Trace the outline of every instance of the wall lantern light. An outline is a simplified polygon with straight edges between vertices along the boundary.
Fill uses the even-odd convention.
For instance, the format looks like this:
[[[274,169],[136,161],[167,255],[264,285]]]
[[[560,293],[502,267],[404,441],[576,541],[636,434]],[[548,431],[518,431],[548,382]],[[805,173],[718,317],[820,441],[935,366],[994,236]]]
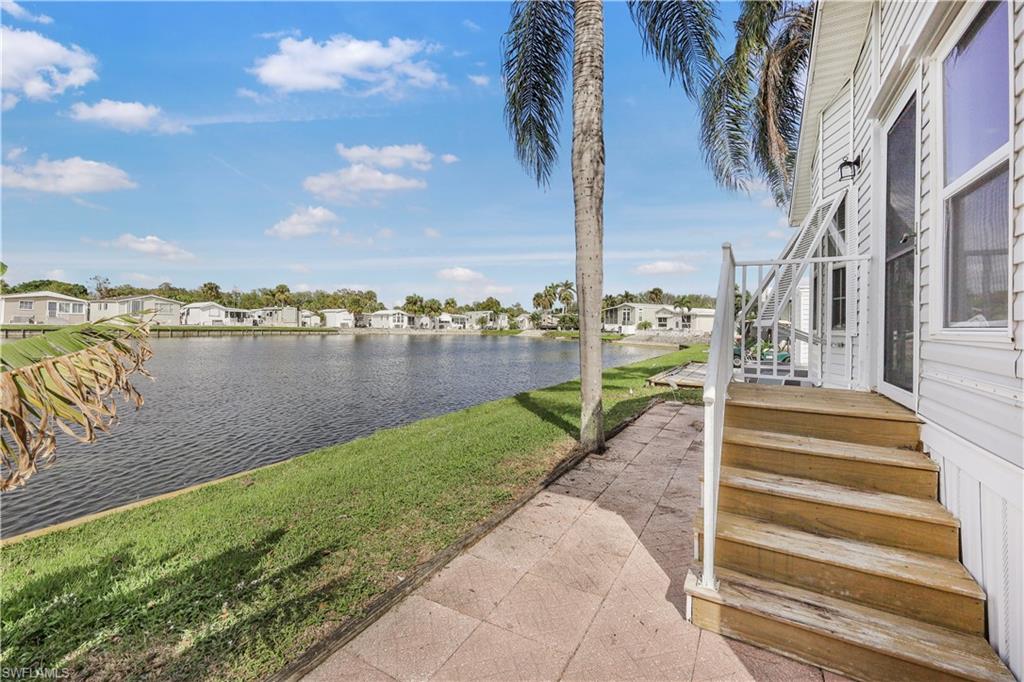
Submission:
[[[859,155],[853,160],[844,159],[839,165],[840,180],[852,180],[855,178],[861,164],[861,159]]]

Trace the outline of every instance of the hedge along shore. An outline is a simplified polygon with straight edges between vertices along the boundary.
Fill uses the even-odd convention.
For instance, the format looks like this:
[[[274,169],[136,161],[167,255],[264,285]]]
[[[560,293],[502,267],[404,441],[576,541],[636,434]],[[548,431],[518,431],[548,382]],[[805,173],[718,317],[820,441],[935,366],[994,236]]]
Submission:
[[[326,646],[405,587],[431,571],[440,554],[472,536],[479,525],[522,502],[572,452],[579,415],[578,380],[487,403],[334,446],[228,480],[0,548],[3,610],[0,620],[2,667],[61,668],[72,678],[261,678],[283,669],[317,645]],[[609,430],[638,414],[654,399],[669,397],[698,401],[698,392],[643,387],[646,377],[688,360],[703,359],[707,349],[694,348],[604,372],[605,402]]]

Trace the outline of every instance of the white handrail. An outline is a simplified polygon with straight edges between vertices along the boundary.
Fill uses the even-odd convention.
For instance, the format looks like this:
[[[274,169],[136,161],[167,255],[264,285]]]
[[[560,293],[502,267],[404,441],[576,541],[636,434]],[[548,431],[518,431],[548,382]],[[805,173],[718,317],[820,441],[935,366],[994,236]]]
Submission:
[[[709,353],[708,370],[704,384],[703,395],[705,408],[704,441],[703,526],[704,532],[702,558],[703,568],[700,582],[703,588],[718,589],[715,577],[715,540],[717,528],[719,478],[724,427],[725,404],[733,371],[732,364],[735,333],[735,262],[730,243],[725,243],[722,247],[723,256]]]

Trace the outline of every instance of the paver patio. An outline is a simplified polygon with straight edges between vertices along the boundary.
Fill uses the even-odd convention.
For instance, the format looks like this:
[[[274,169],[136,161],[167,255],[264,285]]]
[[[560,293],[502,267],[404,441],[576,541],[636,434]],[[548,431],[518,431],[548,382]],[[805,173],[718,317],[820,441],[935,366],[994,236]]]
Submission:
[[[684,579],[693,555],[692,518],[699,505],[702,452],[702,408],[672,402],[656,405],[612,440],[606,452],[585,459],[336,653],[305,679],[312,681],[354,680],[839,680],[839,676],[703,631],[685,621]]]

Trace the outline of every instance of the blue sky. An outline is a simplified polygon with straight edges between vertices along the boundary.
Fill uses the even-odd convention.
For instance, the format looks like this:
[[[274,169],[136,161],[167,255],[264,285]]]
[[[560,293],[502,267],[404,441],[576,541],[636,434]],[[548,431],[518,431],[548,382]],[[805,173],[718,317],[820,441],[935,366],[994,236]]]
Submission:
[[[330,3],[5,3],[3,17],[3,260],[10,266],[9,281],[49,276],[80,282],[95,274],[148,287],[165,280],[188,287],[212,280],[229,289],[288,284],[293,288],[371,287],[389,304],[412,292],[464,301],[494,295],[506,303],[528,301],[545,282],[573,278],[573,217],[567,143],[549,189],[539,189],[517,164],[504,126],[499,44],[510,11],[505,3],[334,4]],[[606,9],[606,292],[657,287],[676,292],[714,292],[721,242],[730,240],[743,258],[773,256],[787,234],[765,192],[741,195],[716,188],[700,157],[695,108],[644,53],[624,3]],[[731,25],[737,6],[722,4],[723,21]]]

